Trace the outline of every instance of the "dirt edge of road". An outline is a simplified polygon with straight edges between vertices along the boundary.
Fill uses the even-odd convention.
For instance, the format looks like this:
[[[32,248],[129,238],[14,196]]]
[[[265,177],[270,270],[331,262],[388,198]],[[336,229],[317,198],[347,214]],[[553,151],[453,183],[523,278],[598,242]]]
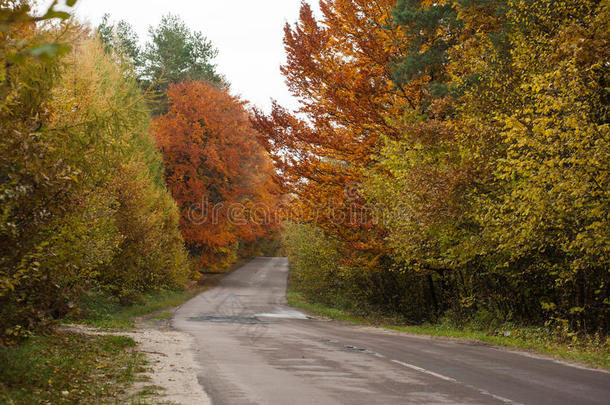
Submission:
[[[206,405],[211,404],[210,398],[199,383],[197,378],[200,366],[196,359],[196,350],[193,337],[188,334],[171,329],[167,322],[157,322],[142,318],[136,322],[137,327],[132,330],[125,331],[109,332],[83,325],[67,325],[62,328],[72,332],[94,335],[110,335],[131,337],[137,344],[136,350],[145,355],[147,361],[146,370],[140,376],[142,381],[136,382],[129,390],[130,396],[154,386],[154,393],[145,397],[147,403],[194,405]]]

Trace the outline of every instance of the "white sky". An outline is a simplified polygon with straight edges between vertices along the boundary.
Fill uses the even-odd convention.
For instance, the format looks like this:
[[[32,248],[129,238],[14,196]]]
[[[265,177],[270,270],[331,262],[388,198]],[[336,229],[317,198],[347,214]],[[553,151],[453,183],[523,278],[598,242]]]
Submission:
[[[301,0],[147,0],[78,0],[76,8],[79,19],[97,25],[105,13],[109,13],[112,20],[126,20],[133,26],[143,42],[146,38],[149,26],[158,24],[162,15],[170,12],[179,15],[191,29],[202,32],[215,46],[220,52],[215,60],[219,72],[224,75],[231,84],[232,93],[269,112],[272,97],[288,108],[296,108],[298,104],[289,93],[279,69],[285,58],[283,43],[283,27],[286,22],[294,23],[297,19]],[[306,0],[311,4],[317,9],[318,0]],[[51,3],[45,0],[41,4]]]

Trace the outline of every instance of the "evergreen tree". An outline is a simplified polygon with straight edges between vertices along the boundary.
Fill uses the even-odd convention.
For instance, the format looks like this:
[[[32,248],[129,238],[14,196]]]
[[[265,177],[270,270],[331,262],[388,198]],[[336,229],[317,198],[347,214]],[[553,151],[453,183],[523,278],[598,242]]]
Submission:
[[[137,34],[129,23],[123,20],[116,22],[111,22],[109,13],[103,16],[102,22],[98,25],[97,30],[100,39],[104,45],[106,52],[110,53],[114,52],[128,58],[133,64],[136,70],[140,71],[142,67],[142,51],[139,45],[139,39]]]
[[[146,87],[151,89],[161,102],[161,106],[157,108],[155,112],[162,112],[166,110],[164,99],[170,84],[175,84],[187,80],[204,81],[221,86],[224,82],[222,76],[218,74],[212,60],[216,57],[218,52],[211,43],[201,32],[193,31],[177,16],[169,14],[163,17],[159,25],[149,29],[151,40],[146,46],[143,55],[144,60],[143,67],[142,82]]]

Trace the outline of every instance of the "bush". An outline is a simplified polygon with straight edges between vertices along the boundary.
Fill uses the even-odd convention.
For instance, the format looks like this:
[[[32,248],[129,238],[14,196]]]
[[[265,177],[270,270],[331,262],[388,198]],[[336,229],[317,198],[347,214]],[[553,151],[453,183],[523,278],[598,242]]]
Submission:
[[[12,343],[49,324],[50,320],[75,310],[76,298],[84,289],[100,286],[129,301],[133,295],[146,290],[184,285],[192,273],[178,228],[177,208],[162,183],[163,173],[161,160],[148,132],[149,114],[131,67],[118,58],[105,53],[98,41],[84,33],[77,25],[64,25],[61,29],[26,23],[9,27],[14,32],[0,34],[5,79],[0,87],[0,224],[0,343]],[[52,36],[72,46],[71,55],[42,58],[31,56],[5,64],[22,45],[11,42],[13,34],[32,46]]]

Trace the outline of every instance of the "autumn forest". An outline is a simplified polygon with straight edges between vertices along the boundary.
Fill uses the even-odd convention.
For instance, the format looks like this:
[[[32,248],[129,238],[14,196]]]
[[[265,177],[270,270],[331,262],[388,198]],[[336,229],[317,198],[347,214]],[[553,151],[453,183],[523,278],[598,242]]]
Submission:
[[[279,69],[300,106],[296,111],[276,103],[266,112],[233,94],[230,81],[215,65],[216,46],[173,14],[167,15],[141,39],[127,22],[107,16],[96,28],[82,23],[53,3],[47,12],[35,12],[29,0],[0,0],[0,345],[14,345],[52,329],[62,320],[87,316],[90,297],[101,296],[122,306],[132,305],[152,291],[189,289],[205,274],[229,271],[236,262],[255,256],[287,256],[290,262],[289,288],[302,299],[367,317],[390,318],[409,325],[449,323],[455,327],[533,326],[566,341],[581,339],[606,343],[610,325],[610,3],[598,0],[321,0],[319,15],[304,1],[295,22],[286,24],[283,39],[288,59]]]

